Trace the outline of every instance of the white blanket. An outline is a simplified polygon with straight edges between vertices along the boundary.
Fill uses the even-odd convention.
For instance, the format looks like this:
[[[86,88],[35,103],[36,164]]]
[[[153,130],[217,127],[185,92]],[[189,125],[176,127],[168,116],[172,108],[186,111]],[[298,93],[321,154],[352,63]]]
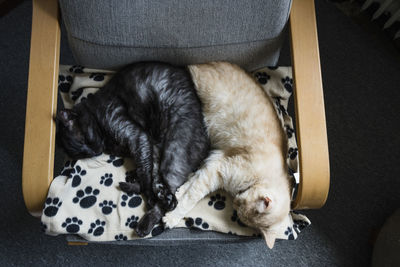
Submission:
[[[129,240],[139,238],[133,230],[146,210],[145,203],[140,195],[130,195],[121,191],[118,186],[119,182],[124,181],[134,170],[132,160],[127,158],[121,158],[110,155],[103,154],[95,158],[74,161],[68,160],[61,174],[54,179],[50,187],[47,199],[45,203],[41,220],[43,229],[48,235],[69,234],[76,234],[88,240],[93,241]],[[232,206],[232,197],[224,191],[217,191],[209,195],[201,201],[197,205],[180,223],[178,227],[196,228],[208,231],[215,231],[237,235],[250,236],[258,235],[257,230],[245,226],[238,218],[236,212]],[[292,92],[292,76],[290,67],[280,67],[278,68],[265,68],[253,73],[266,92],[273,98],[277,112],[284,126],[289,138],[288,164],[294,180],[298,175],[297,147],[291,118],[287,112],[287,105]],[[108,81],[114,72],[90,69],[79,66],[60,66],[59,88],[65,108],[71,108],[74,104],[85,100],[88,94],[94,93]],[[277,238],[290,240],[297,239],[298,232],[311,223],[306,217],[297,213],[290,212],[288,223]],[[147,237],[158,235],[162,232],[162,227],[157,225]],[[296,179],[296,189],[298,184],[298,179]]]

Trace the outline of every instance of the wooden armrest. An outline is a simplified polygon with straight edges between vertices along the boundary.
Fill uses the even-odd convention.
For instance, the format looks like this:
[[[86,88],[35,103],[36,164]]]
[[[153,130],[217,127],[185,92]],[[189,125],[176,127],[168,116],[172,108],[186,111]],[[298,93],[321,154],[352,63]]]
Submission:
[[[58,2],[55,0],[33,0],[32,29],[28,85],[27,96],[24,150],[22,176],[22,183],[24,200],[27,208],[30,213],[35,216],[40,216],[49,186],[53,178],[54,153],[55,135],[55,125],[53,118],[56,111],[57,99],[58,73],[60,41],[60,28],[58,18]]]
[[[325,113],[318,44],[314,0],[293,0],[290,17],[291,41],[293,72],[295,89],[294,93],[296,116],[297,136],[299,156],[300,174],[300,183],[297,196],[293,205],[293,209],[321,208],[326,201],[329,189],[329,160]]]

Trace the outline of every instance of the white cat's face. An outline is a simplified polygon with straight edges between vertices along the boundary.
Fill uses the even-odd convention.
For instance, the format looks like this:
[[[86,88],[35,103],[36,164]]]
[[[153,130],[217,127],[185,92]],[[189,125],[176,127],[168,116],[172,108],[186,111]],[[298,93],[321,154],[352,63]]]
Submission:
[[[290,196],[288,187],[274,188],[267,188],[260,186],[254,186],[244,192],[236,196],[233,202],[233,206],[237,211],[239,219],[246,225],[259,229],[267,243],[267,244],[271,249],[273,247],[277,230],[281,228],[282,225],[285,221],[290,211]]]

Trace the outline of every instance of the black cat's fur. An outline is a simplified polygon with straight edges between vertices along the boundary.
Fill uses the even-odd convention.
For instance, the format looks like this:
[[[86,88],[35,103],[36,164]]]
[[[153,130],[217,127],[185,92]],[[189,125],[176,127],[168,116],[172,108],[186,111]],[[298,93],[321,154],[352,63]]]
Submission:
[[[136,231],[139,236],[145,236],[152,230],[153,226],[159,223],[165,212],[173,209],[176,205],[175,193],[177,188],[187,180],[189,174],[197,169],[208,154],[209,142],[201,109],[201,104],[194,87],[190,74],[186,68],[173,66],[165,63],[147,62],[131,64],[115,74],[111,80],[95,94],[90,96],[83,102],[76,105],[70,110],[63,110],[57,113],[57,141],[71,158],[76,159],[92,157],[98,155],[103,152],[116,155],[133,157],[136,165],[136,174],[134,179],[128,183],[120,183],[120,187],[123,191],[137,193],[141,192],[145,194],[150,209],[140,220]]]

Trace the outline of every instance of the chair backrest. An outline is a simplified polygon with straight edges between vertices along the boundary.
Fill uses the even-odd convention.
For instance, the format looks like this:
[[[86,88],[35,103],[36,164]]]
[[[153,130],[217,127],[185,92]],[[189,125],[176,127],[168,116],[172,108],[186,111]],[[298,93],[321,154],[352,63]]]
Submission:
[[[150,0],[59,0],[62,15],[67,32],[70,46],[77,62],[82,65],[99,68],[112,69],[118,68],[130,62],[155,60],[164,61],[180,65],[205,62],[217,60],[226,60],[237,64],[249,70],[264,66],[274,66],[277,62],[284,33],[285,26],[289,16],[291,0]]]

